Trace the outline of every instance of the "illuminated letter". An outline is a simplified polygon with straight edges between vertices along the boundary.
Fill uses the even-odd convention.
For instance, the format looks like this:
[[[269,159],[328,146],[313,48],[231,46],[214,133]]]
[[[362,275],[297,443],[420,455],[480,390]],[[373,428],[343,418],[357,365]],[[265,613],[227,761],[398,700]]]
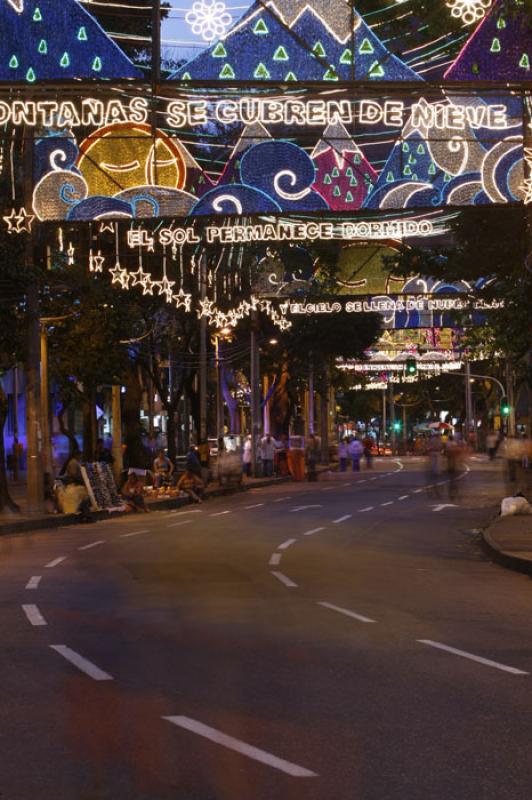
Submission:
[[[376,102],[365,100],[360,103],[359,119],[361,124],[374,125],[379,124],[382,120],[383,116],[383,112],[380,106]]]

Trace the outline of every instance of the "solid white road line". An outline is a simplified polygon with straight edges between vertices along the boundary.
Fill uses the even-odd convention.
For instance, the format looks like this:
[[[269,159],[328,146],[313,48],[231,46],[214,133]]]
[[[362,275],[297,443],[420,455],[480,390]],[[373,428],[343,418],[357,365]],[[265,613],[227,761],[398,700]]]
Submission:
[[[45,568],[53,568],[60,564],[61,563],[66,560],[67,556],[63,556],[57,558],[50,562],[45,565]]]
[[[51,645],[49,647],[61,655],[68,661],[75,666],[82,672],[97,681],[102,681],[113,680],[113,677],[100,669],[95,665],[65,645]]]
[[[225,510],[223,511],[210,514],[211,517],[218,517],[232,513],[230,510]]]
[[[359,513],[366,513],[371,511],[374,510],[374,506],[370,506],[363,509],[359,510]]]
[[[324,530],[326,528],[322,527],[320,527],[318,528],[312,529],[304,533],[304,536],[310,536],[320,532]]]
[[[28,582],[25,588],[29,590],[35,590],[37,589],[42,578],[42,576],[32,576]]]
[[[344,522],[350,519],[353,516],[350,514],[343,516],[333,521],[333,524],[339,524]]]
[[[360,622],[369,624],[376,623],[376,621],[372,619],[335,605],[325,602],[318,602],[317,605],[337,612],[344,615],[355,619]]]
[[[183,716],[168,716],[162,718],[177,726],[201,736],[219,745],[294,777],[304,778],[317,777],[316,773],[280,758],[204,724],[196,720]]]
[[[418,642],[453,654],[493,668],[495,668],[516,675],[527,675],[530,673],[511,667],[507,666],[491,660],[483,658],[461,650],[430,640],[417,640]]]
[[[105,544],[105,540],[98,540],[84,546],[78,547],[78,551],[83,551],[91,549],[101,545]]]
[[[297,540],[293,538],[287,540],[278,547],[278,550],[285,550],[292,545],[297,542]]]
[[[282,573],[277,571],[272,571],[271,574],[276,577],[279,581],[289,588],[297,588],[297,584],[290,579]]]
[[[34,626],[46,626],[47,622],[46,621],[40,612],[37,606],[32,604],[23,604],[22,608],[29,622]]]
[[[313,505],[302,505],[290,510],[290,513],[294,513],[310,509],[318,508],[322,508],[324,506],[316,504],[311,504]]]
[[[120,535],[120,538],[129,538],[141,535],[150,532],[146,529],[142,529],[144,530],[140,530],[127,533],[123,534]]]
[[[273,553],[271,557],[269,563],[270,566],[278,566],[280,563],[282,558],[282,554],[280,553]]]
[[[193,514],[203,513],[204,512],[200,509],[190,509],[192,510],[184,511],[175,511],[171,512],[171,516],[179,516]]]
[[[394,501],[390,501],[388,502],[382,503],[381,506],[384,507],[389,506],[394,504]]]
[[[245,510],[249,510],[261,507],[265,506],[264,505],[264,503],[260,503],[251,505],[245,507]]]
[[[182,520],[178,522],[172,523],[166,526],[168,528],[172,528],[181,526],[192,523],[194,521],[190,519],[185,519],[187,520]]]

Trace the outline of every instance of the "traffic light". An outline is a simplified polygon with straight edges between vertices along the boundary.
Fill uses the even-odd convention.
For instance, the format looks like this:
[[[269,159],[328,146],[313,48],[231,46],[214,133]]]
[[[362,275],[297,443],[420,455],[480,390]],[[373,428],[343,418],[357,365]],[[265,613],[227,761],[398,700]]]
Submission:
[[[415,376],[417,373],[417,362],[415,358],[409,358],[406,362],[406,374],[409,376]]]
[[[511,407],[509,404],[508,399],[504,397],[501,401],[501,407],[500,405],[501,415],[504,417],[509,417],[511,412]]]
[[[395,432],[400,432],[402,427],[401,421],[397,420],[394,423],[394,428]]]

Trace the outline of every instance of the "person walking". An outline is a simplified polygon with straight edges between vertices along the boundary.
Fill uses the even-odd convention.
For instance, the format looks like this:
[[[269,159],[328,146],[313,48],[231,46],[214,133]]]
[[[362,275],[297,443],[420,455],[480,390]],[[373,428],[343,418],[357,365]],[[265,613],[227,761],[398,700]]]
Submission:
[[[263,438],[261,442],[261,456],[263,467],[263,477],[273,477],[273,470],[275,447],[274,441],[269,434]]]
[[[210,473],[210,446],[207,439],[202,439],[198,447],[198,453],[201,469],[201,477],[205,487],[208,485]]]
[[[373,465],[373,444],[374,444],[372,436],[368,432],[362,441],[364,454],[366,461],[366,465],[368,469],[372,469]]]
[[[196,448],[192,445],[190,447],[186,457],[185,468],[191,472],[201,478],[201,466],[199,457]]]
[[[499,442],[499,439],[497,435],[494,431],[488,433],[486,440],[487,450],[490,462],[494,460]]]
[[[352,461],[352,472],[360,472],[360,461],[363,454],[364,450],[362,443],[355,437],[350,443],[348,448],[349,456]]]
[[[246,437],[243,447],[243,472],[246,477],[251,477],[252,457],[252,438],[250,435]]]
[[[347,468],[348,454],[348,445],[344,438],[339,442],[338,449],[338,455],[340,467],[340,472],[345,473]]]

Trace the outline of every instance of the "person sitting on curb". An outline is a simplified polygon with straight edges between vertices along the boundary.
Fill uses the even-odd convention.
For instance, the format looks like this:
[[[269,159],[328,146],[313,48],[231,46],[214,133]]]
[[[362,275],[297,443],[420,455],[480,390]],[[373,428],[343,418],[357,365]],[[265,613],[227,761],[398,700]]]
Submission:
[[[139,478],[135,473],[130,473],[121,491],[128,512],[143,512],[147,513],[148,509],[145,504],[143,493],[143,488],[142,483]]]
[[[178,490],[185,492],[195,503],[203,503],[202,494],[203,496],[204,485],[202,479],[197,475],[193,473],[190,469],[186,469],[186,470],[178,481],[177,486]]]

